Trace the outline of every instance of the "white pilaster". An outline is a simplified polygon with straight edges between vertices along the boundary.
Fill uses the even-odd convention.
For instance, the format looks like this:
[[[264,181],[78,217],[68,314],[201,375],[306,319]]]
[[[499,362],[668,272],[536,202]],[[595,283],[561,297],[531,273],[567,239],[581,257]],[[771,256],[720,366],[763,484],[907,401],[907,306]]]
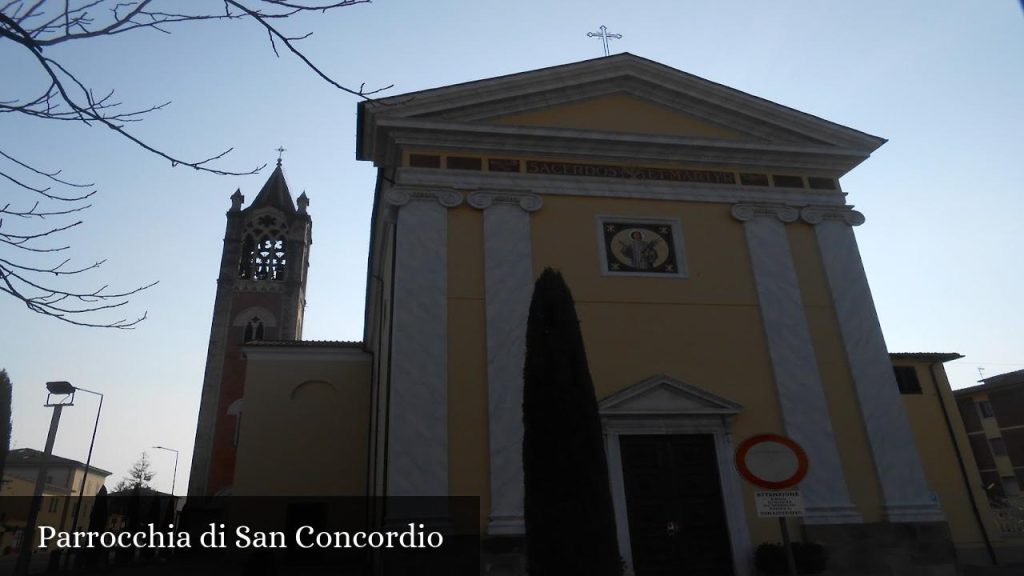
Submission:
[[[752,265],[765,332],[786,433],[800,444],[808,454],[809,464],[808,475],[800,486],[807,510],[804,522],[827,524],[863,522],[851,501],[816,360],[785,224],[799,219],[799,211],[791,206],[764,204],[735,204],[731,215],[743,222]]]
[[[863,215],[848,208],[824,207],[807,207],[800,212],[806,222],[814,224],[820,252],[830,287],[838,323],[882,491],[887,518],[893,522],[922,522],[943,520],[942,510],[932,499],[898,388],[852,227],[864,223]]]
[[[448,496],[447,357],[447,208],[461,204],[462,195],[454,192],[436,193],[395,189],[386,193],[385,200],[397,208],[394,291],[387,448],[387,496]]]
[[[523,429],[522,422],[523,366],[525,358],[525,336],[533,279],[530,226],[530,213],[541,208],[541,197],[526,193],[476,192],[467,197],[469,205],[484,210],[484,250],[490,458],[490,510],[488,531],[491,535],[524,533],[522,447]]]

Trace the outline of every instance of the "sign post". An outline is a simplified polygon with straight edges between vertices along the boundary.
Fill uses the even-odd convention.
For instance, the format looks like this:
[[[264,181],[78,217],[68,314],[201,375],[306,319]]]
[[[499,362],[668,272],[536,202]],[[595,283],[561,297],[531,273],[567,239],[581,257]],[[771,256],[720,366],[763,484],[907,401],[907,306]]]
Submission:
[[[749,438],[740,444],[736,451],[735,460],[738,471],[749,482],[765,490],[758,491],[755,495],[758,517],[778,517],[789,576],[796,576],[797,572],[786,518],[793,516],[800,517],[805,513],[802,498],[797,486],[807,474],[808,460],[805,451],[791,438],[774,434],[761,434]]]

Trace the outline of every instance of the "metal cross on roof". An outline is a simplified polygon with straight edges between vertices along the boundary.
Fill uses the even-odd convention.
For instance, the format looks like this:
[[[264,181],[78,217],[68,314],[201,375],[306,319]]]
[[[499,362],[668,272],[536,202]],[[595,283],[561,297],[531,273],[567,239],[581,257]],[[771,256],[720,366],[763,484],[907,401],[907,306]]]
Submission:
[[[622,39],[622,34],[616,34],[608,33],[606,26],[602,25],[599,27],[600,32],[588,32],[587,37],[599,37],[602,39],[604,51],[604,55],[607,56],[610,54],[608,41],[611,39]]]
[[[277,160],[277,164],[279,167],[282,163],[282,159],[283,153],[287,150],[282,146],[278,146],[280,147],[275,150],[279,153],[279,156]]]

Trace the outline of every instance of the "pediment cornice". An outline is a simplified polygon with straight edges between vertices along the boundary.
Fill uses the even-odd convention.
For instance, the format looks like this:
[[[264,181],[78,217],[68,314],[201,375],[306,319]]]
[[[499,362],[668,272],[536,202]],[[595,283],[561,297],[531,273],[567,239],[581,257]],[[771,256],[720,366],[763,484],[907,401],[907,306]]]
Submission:
[[[599,411],[603,417],[667,416],[672,415],[700,415],[733,416],[742,411],[742,405],[677,379],[664,375],[655,375],[603,399],[599,403]]]
[[[622,161],[649,161],[698,164],[756,169],[778,168],[815,171],[841,174],[847,172],[865,159],[866,155],[858,150],[813,144],[786,142],[752,142],[737,140],[722,140],[651,134],[640,134],[529,126],[472,124],[418,119],[389,118],[378,121],[378,138],[373,158],[377,165],[398,166],[402,148],[420,148],[488,154],[586,158]]]
[[[621,54],[615,56],[428,90],[365,103],[360,106],[360,140],[358,154],[361,159],[376,159],[380,164],[381,138],[399,125],[412,126],[397,120],[425,120],[457,131],[460,125],[486,124],[489,119],[612,94],[626,94],[693,117],[725,127],[748,136],[751,143],[798,144],[808,148],[831,148],[855,154],[862,160],[882,144],[884,140],[707,80],[631,54]]]

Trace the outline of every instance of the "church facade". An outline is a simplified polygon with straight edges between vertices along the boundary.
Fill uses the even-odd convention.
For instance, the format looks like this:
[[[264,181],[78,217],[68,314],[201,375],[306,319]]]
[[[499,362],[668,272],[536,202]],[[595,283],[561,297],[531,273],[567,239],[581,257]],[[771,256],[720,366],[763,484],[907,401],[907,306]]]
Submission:
[[[299,339],[311,226],[304,196],[294,208],[280,166],[248,209],[232,197],[189,494],[412,496],[478,496],[481,530],[488,539],[515,539],[523,534],[522,383],[526,320],[533,283],[545,266],[559,269],[573,291],[601,412],[620,549],[626,568],[639,575],[662,569],[659,545],[678,547],[685,567],[710,567],[706,573],[750,574],[756,545],[779,540],[778,522],[755,513],[754,488],[742,480],[733,463],[734,448],[744,439],[762,433],[785,434],[807,451],[810,472],[800,486],[807,513],[795,523],[802,538],[823,542],[835,559],[861,563],[852,573],[947,573],[960,555],[983,555],[990,535],[969,506],[981,488],[973,478],[949,483],[935,479],[957,449],[946,433],[942,451],[929,450],[908,418],[853,233],[866,219],[850,205],[839,181],[885,141],[635,56],[621,55],[361,103],[356,156],[377,166],[362,342],[310,342]],[[653,508],[665,516],[653,519],[637,512]]]

